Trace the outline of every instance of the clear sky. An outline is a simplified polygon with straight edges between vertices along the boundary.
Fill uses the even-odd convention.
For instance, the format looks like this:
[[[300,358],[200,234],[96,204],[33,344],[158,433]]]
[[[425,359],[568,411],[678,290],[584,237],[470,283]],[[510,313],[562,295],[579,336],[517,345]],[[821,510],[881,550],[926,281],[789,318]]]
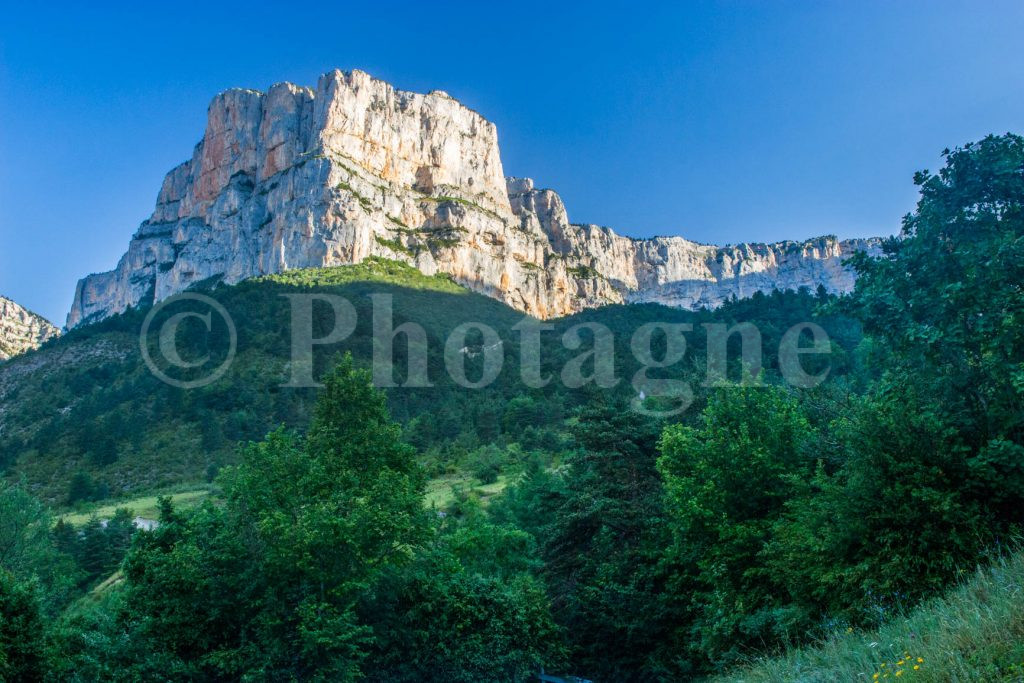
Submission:
[[[165,171],[189,157],[204,128],[206,106],[214,94],[233,85],[261,89],[282,80],[312,85],[325,70],[359,68],[410,91],[445,90],[497,124],[506,174],[529,176],[561,193],[573,221],[600,223],[630,236],[677,234],[703,242],[771,241],[833,233],[846,237],[893,233],[916,199],[911,174],[920,168],[938,168],[941,150],[995,132],[1024,132],[1024,2],[792,2],[588,3],[472,2],[258,3],[134,3],[108,9],[43,2],[8,4],[0,18],[0,292],[62,324],[80,275],[113,268],[139,223],[149,215]]]

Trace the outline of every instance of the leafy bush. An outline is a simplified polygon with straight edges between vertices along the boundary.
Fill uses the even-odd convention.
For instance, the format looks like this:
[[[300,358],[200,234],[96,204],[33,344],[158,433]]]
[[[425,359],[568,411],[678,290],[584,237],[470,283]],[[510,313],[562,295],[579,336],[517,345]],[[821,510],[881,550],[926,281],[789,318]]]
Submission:
[[[496,482],[506,461],[505,453],[492,443],[479,448],[469,455],[467,463],[467,468],[470,473],[479,480],[481,484],[490,484]]]

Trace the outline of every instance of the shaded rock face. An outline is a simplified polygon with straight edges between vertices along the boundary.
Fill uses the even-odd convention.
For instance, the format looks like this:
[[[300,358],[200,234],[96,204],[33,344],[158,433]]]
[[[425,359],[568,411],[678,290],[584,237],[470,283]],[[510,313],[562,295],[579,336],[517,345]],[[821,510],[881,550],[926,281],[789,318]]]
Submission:
[[[8,298],[0,296],[0,361],[6,360],[13,356],[36,348],[48,339],[59,335],[59,329],[40,316],[29,311]]]
[[[714,247],[675,237],[635,240],[596,226],[570,224],[563,202],[553,191],[536,189],[529,179],[503,177],[495,126],[439,90],[426,95],[400,91],[359,71],[323,75],[315,89],[277,83],[266,92],[232,89],[213,98],[205,134],[191,158],[166,175],[153,215],[140,226],[115,269],[80,280],[67,323],[70,327],[161,299],[212,278],[231,284],[250,277],[300,268],[352,264],[374,255],[404,261],[429,274],[445,272],[458,282],[538,318],[549,318],[608,303],[653,301],[686,308],[714,307],[734,295],[820,284],[832,292],[849,290],[854,277],[841,263],[852,251],[878,248],[871,240],[839,241],[829,236],[808,241]]]

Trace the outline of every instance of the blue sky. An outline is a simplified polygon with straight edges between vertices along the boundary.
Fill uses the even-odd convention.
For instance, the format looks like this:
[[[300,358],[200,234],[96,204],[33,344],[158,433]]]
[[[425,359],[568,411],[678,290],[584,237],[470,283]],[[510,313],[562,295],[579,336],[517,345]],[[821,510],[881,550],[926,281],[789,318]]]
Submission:
[[[204,128],[206,106],[214,94],[233,85],[261,89],[284,79],[310,85],[326,70],[359,68],[407,90],[444,89],[497,124],[506,174],[529,176],[562,194],[573,221],[606,224],[627,235],[677,234],[703,242],[771,241],[830,233],[857,237],[893,233],[915,200],[912,172],[938,168],[941,150],[993,132],[1024,132],[1024,3],[1016,2],[902,2],[500,3],[308,3],[294,4],[135,3],[105,8],[27,2],[4,9],[0,30],[0,292],[62,324],[80,275],[112,268],[138,224],[149,215],[164,173],[190,155]]]

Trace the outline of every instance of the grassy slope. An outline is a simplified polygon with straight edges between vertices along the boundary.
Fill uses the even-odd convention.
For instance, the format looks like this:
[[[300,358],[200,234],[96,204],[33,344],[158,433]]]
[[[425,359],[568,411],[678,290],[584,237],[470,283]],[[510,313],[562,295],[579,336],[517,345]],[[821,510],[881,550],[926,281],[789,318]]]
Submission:
[[[1024,682],[1024,552],[1020,552],[984,570],[979,570],[958,588],[875,631],[842,633],[816,646],[794,650],[780,657],[756,662],[746,669],[734,671],[717,679],[720,683],[855,681],[998,682]]]
[[[121,508],[127,508],[136,516],[148,519],[157,519],[159,515],[159,499],[163,494],[169,497],[176,509],[188,509],[198,505],[212,494],[211,488],[200,488],[174,493],[151,495],[104,504],[95,504],[81,507],[72,512],[59,515],[60,519],[77,526],[85,523],[94,516],[100,519],[107,519],[113,517],[116,511]]]
[[[194,488],[184,488],[180,491],[147,495],[110,502],[88,504],[76,506],[73,510],[58,514],[58,518],[76,526],[84,524],[93,517],[104,519],[112,518],[118,509],[127,508],[136,516],[148,519],[157,519],[159,515],[159,497],[168,496],[176,509],[189,509],[216,495],[210,485]],[[455,474],[433,479],[427,483],[424,498],[424,506],[445,509],[452,505],[460,492],[472,493],[485,502],[505,489],[515,477],[507,474],[499,475],[497,481],[484,485],[468,474]]]

